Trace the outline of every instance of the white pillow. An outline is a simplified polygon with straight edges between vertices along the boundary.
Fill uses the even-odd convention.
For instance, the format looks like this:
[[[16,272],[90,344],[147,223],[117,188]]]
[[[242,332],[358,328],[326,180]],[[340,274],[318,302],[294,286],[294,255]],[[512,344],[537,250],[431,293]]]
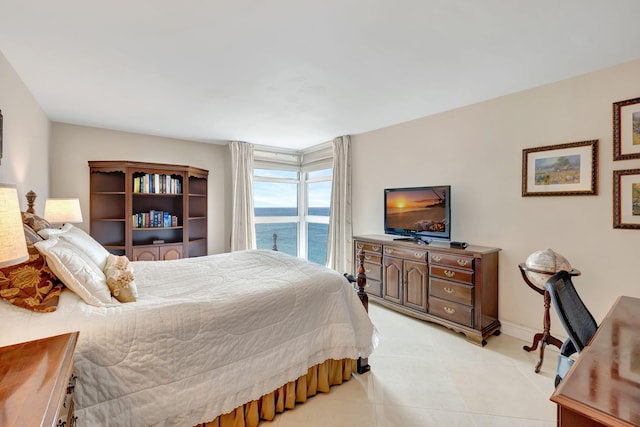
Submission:
[[[88,234],[81,229],[76,227],[71,224],[67,223],[60,229],[46,229],[40,230],[39,234],[46,239],[56,236],[72,244],[89,257],[98,267],[101,272],[104,270],[109,252],[99,243]]]
[[[61,229],[55,228],[44,228],[46,229],[42,229],[37,232],[43,239],[48,239],[53,236],[66,232]]]
[[[87,303],[96,306],[112,305],[111,293],[106,283],[106,276],[85,253],[74,245],[55,236],[51,236],[48,240],[44,240],[33,245],[46,257],[48,266],[59,279],[70,289],[81,297]]]

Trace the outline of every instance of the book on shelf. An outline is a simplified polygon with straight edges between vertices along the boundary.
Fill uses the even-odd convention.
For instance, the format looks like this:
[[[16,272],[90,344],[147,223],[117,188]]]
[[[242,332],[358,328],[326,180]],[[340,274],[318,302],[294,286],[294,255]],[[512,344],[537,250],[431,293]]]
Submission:
[[[178,218],[165,211],[151,210],[148,212],[143,212],[132,215],[132,226],[135,228],[161,228],[178,227]]]
[[[159,194],[182,194],[182,184],[180,178],[175,178],[170,175],[164,174],[144,174],[142,175],[134,176],[133,181],[133,192],[136,193]]]

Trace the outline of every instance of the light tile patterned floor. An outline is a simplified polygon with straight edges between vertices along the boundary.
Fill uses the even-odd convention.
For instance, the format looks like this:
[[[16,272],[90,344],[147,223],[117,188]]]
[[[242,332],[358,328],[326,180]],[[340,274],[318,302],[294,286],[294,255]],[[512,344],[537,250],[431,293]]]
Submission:
[[[555,427],[555,404],[548,399],[552,393],[557,352],[548,351],[540,374],[533,372],[539,352],[527,353],[522,348],[527,342],[505,335],[489,337],[486,347],[480,347],[469,342],[461,335],[440,326],[410,318],[374,304],[370,304],[370,316],[381,334],[380,346],[370,359],[372,371],[333,388],[330,393],[314,396],[308,402],[278,416],[271,422],[264,422],[261,426],[294,427],[493,427]]]

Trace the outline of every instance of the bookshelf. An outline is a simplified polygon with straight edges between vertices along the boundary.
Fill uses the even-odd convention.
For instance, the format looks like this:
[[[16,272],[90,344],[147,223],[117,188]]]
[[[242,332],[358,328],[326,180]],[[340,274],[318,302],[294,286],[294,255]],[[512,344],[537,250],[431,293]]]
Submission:
[[[128,161],[89,161],[90,175],[90,234],[108,250],[115,255],[125,255],[132,260],[163,260],[207,255],[207,188],[208,170],[188,166]]]

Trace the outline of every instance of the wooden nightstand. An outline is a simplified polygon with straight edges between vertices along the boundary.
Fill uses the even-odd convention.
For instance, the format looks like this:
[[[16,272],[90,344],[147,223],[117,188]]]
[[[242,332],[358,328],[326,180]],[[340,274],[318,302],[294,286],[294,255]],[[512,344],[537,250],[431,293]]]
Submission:
[[[73,390],[75,383],[75,375],[73,375],[73,356],[79,332],[75,332],[0,348],[0,419],[5,426],[61,426],[69,427],[75,424],[73,413]]]

